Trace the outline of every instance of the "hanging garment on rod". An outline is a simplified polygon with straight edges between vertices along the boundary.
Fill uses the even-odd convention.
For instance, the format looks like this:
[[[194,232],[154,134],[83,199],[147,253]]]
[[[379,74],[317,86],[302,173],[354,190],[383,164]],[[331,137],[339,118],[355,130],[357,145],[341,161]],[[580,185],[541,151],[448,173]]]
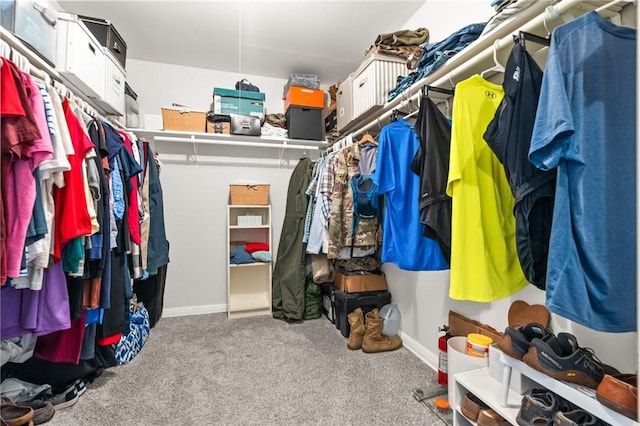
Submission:
[[[420,221],[425,226],[423,235],[437,241],[448,264],[450,263],[451,253],[451,199],[446,193],[447,180],[449,168],[449,159],[451,140],[451,128],[450,123],[431,99],[427,96],[425,91],[420,104],[420,111],[415,126],[420,141],[420,145],[411,163],[411,169],[420,179],[419,205]]]
[[[272,280],[272,312],[274,318],[286,321],[299,321],[304,319],[305,292],[306,278],[305,253],[304,244],[302,238],[304,230],[304,220],[308,201],[305,191],[308,185],[312,165],[310,158],[304,157],[298,163],[294,169],[289,182],[285,215]]]
[[[409,166],[417,151],[420,144],[413,125],[402,118],[383,128],[378,139],[378,152],[375,181],[378,186],[378,193],[385,196],[383,219],[384,236],[382,240],[382,251],[381,262],[393,263],[403,270],[418,271],[447,270],[448,265],[436,241],[424,236],[424,227],[420,222],[418,200],[420,189],[419,177],[409,170]]]
[[[318,160],[321,163],[314,195],[316,202],[316,206],[314,210],[306,249],[308,254],[318,254],[322,252],[324,246],[328,246],[328,235],[327,231],[330,216],[331,204],[331,196],[333,184],[334,168],[336,160],[336,153],[331,153]]]
[[[531,163],[544,170],[557,169],[558,176],[549,251],[546,288],[546,304],[550,311],[595,330],[610,332],[636,331],[636,233],[636,101],[636,29],[615,25],[595,12],[590,12],[555,29],[544,74],[529,156]]]
[[[489,82],[477,74],[457,84],[453,107],[450,163],[447,192],[452,198],[451,274],[449,295],[452,299],[482,302],[491,302],[513,294],[528,285],[518,261],[515,239],[515,219],[512,212],[514,201],[503,167],[484,140],[482,134],[493,117],[504,95],[502,86]]]
[[[361,220],[357,224],[357,229],[353,232],[354,217],[354,196],[351,186],[351,179],[359,173],[361,155],[364,151],[371,150],[377,151],[377,147],[368,147],[356,143],[338,153],[334,181],[328,234],[329,240],[327,255],[329,259],[345,258],[345,248],[348,257],[357,256],[363,253],[351,252],[351,247],[363,249],[366,256],[376,249],[379,239],[379,221],[377,217]],[[366,159],[375,157],[375,151],[365,157],[366,173],[372,173],[372,163]]]
[[[516,243],[521,266],[528,281],[541,289],[545,288],[549,239],[551,228],[556,180],[556,170],[542,171],[529,162],[528,155],[542,81],[543,72],[521,43],[515,43],[506,65],[505,78],[503,85],[505,95],[494,117],[487,127],[483,137],[498,159],[502,163],[515,200],[514,213],[516,220]]]

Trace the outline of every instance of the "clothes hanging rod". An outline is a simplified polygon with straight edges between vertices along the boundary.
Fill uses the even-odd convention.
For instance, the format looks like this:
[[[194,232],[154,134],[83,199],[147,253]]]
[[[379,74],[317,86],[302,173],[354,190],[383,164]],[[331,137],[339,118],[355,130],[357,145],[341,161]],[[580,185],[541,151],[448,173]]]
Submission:
[[[296,144],[290,144],[283,140],[281,143],[277,144],[262,142],[247,142],[235,140],[228,140],[230,141],[198,138],[194,137],[189,138],[183,137],[159,136],[154,136],[154,141],[178,142],[185,143],[200,143],[220,145],[225,145],[239,147],[255,147],[272,148],[287,149],[310,150],[318,150],[322,147],[317,146]]]
[[[634,0],[613,0],[606,4],[599,7],[595,9],[595,12],[601,12],[621,3],[632,4],[634,3]]]
[[[407,96],[400,95],[385,105],[385,112],[351,132],[354,137],[371,128],[381,125],[381,121],[389,117],[393,109],[404,107],[409,101],[417,99],[421,96],[420,86],[427,85],[442,87],[447,86],[455,86],[454,80],[460,81],[472,75],[477,69],[478,65],[491,59],[493,52],[493,43],[498,40],[495,47],[499,50],[514,44],[512,35],[520,31],[532,32],[536,29],[544,28],[544,23],[554,19],[547,17],[545,11],[546,7],[552,7],[559,17],[574,9],[587,13],[590,9],[584,9],[583,0],[539,1],[516,15],[510,20],[502,24],[486,35],[481,37],[450,59],[446,63],[431,74],[415,83],[406,90]],[[621,1],[632,3],[632,0],[616,0],[616,4]],[[612,2],[605,5],[609,7],[613,6]]]

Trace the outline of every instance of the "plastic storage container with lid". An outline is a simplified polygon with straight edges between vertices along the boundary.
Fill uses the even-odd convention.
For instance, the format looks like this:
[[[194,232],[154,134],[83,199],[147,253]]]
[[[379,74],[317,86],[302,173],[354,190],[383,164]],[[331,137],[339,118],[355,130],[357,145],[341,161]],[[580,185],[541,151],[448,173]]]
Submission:
[[[480,358],[487,358],[488,356],[489,346],[493,343],[493,339],[487,336],[481,334],[475,333],[469,333],[467,336],[466,352],[468,355]]]

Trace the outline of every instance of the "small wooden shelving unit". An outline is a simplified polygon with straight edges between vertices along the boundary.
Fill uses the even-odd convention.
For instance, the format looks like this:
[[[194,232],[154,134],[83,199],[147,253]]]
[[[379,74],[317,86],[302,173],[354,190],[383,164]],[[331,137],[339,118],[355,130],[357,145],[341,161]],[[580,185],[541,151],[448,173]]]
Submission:
[[[229,257],[227,261],[227,311],[229,319],[260,315],[271,315],[271,308],[272,262],[259,262],[244,264],[232,264]],[[272,234],[271,225],[271,205],[228,205],[227,226],[227,240],[229,255],[234,251],[236,246],[250,242],[260,242],[268,244],[270,254],[272,254],[271,247]],[[243,221],[243,219],[253,219]]]

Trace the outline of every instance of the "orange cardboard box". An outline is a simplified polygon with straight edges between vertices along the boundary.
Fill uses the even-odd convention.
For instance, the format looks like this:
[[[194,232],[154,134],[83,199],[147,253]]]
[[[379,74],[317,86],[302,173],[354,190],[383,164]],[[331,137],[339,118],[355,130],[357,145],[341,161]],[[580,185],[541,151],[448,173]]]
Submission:
[[[284,101],[284,110],[287,111],[290,105],[306,107],[320,108],[324,108],[325,104],[324,95],[324,91],[319,89],[312,89],[304,87],[294,86],[290,86]]]

